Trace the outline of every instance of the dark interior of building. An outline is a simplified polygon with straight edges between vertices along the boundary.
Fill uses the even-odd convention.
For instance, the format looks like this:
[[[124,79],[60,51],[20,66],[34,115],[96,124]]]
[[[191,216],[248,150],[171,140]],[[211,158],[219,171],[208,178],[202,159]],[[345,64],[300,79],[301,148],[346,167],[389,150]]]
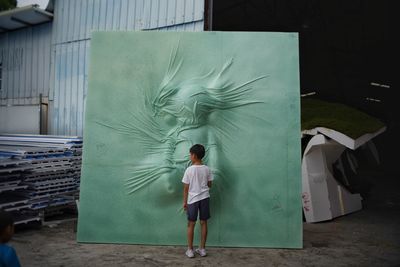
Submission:
[[[378,200],[385,202],[390,198],[399,199],[396,189],[400,172],[397,167],[400,146],[397,138],[400,134],[398,104],[396,92],[399,86],[399,76],[395,74],[395,49],[399,43],[395,29],[396,7],[396,2],[388,0],[378,1],[366,0],[347,1],[285,0],[216,0],[207,2],[206,8],[208,16],[206,26],[206,30],[221,31],[242,31],[295,32],[299,33],[300,80],[301,94],[316,92],[312,97],[349,105],[378,118],[386,124],[387,130],[379,136],[375,140],[381,159],[381,166],[372,166],[366,163],[365,170],[361,175],[368,178],[363,180],[367,189],[383,181],[385,186]]]

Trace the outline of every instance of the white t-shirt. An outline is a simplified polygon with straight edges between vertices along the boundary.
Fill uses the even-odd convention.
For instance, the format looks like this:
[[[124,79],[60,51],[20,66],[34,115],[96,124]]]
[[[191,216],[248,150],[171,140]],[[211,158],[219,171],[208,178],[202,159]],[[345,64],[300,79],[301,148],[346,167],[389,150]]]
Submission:
[[[210,197],[209,191],[208,182],[213,180],[212,174],[208,166],[204,165],[193,165],[188,167],[185,172],[183,177],[182,182],[189,185],[188,199],[187,204],[191,204],[206,198]]]

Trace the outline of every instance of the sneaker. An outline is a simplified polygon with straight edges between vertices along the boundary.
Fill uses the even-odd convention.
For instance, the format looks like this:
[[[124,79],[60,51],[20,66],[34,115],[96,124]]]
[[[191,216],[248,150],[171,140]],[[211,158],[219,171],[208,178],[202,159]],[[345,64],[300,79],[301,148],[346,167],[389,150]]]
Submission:
[[[203,248],[198,248],[194,251],[202,257],[205,257],[207,254],[205,249]]]
[[[194,258],[195,254],[194,256],[194,253],[192,249],[188,249],[185,254],[186,254],[186,256],[190,258]]]

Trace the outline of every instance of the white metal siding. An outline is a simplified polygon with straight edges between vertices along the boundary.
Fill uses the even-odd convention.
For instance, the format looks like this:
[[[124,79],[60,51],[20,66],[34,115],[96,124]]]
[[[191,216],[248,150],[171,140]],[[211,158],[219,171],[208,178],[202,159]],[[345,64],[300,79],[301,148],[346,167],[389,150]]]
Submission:
[[[83,121],[87,88],[88,60],[91,31],[124,31],[147,30],[202,31],[204,26],[203,18],[204,8],[204,0],[81,0],[70,0],[66,1],[56,0],[55,4],[53,26],[53,52],[52,57],[54,78],[52,76],[50,99],[50,134],[73,135],[83,135]]]
[[[27,28],[7,33],[0,34],[0,62],[2,62],[2,84],[0,94],[0,105],[24,105],[37,104],[39,101],[39,95],[41,94],[45,97],[49,96],[50,81],[51,32],[52,23],[47,23],[42,25]]]
[[[52,120],[52,129],[57,130],[53,132],[59,134],[77,135],[81,135],[83,127],[84,104],[87,88],[87,82],[89,46],[89,40],[85,40],[80,42],[67,43],[58,45],[55,51],[55,65],[54,100],[52,103],[53,108],[51,116]]]
[[[91,31],[112,31],[116,30],[121,31],[128,31],[156,29],[176,25],[203,21],[204,5],[204,0],[70,0],[66,1],[56,1],[54,13],[54,44],[77,41],[84,39],[90,39],[90,35]]]

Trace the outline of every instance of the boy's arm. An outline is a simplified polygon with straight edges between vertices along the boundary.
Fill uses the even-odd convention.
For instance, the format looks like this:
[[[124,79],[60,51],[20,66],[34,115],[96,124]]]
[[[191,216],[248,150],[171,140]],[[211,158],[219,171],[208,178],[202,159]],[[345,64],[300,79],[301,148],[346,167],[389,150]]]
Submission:
[[[189,189],[189,184],[184,183],[183,198],[183,207],[185,211],[187,208],[188,193]]]
[[[211,188],[212,185],[213,175],[210,169],[208,169],[208,173],[207,182],[208,187]]]

